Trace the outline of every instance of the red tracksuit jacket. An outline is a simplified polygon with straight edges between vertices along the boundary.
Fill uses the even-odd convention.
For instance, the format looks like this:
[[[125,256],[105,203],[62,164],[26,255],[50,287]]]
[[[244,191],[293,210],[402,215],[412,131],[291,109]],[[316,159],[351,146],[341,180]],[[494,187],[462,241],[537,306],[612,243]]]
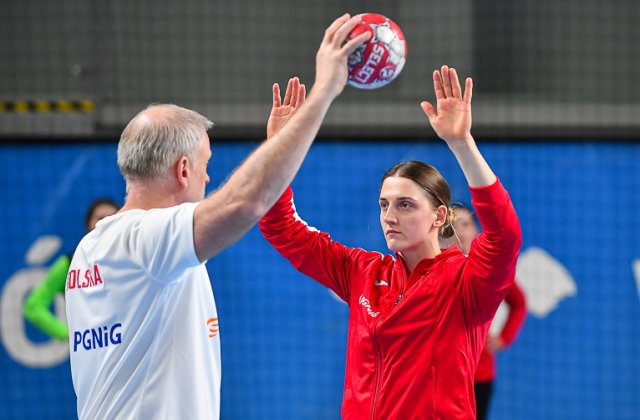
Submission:
[[[473,204],[484,231],[476,238],[466,258],[457,247],[446,248],[435,258],[422,260],[409,276],[400,258],[347,247],[331,240],[330,236],[310,227],[298,217],[294,207],[292,190],[288,189],[260,223],[260,228],[267,240],[300,271],[331,289],[350,306],[345,380],[342,413],[343,419],[475,419],[475,407],[473,385],[478,358],[484,346],[489,326],[497,308],[513,284],[517,257],[521,243],[521,234],[518,220],[508,194],[497,180],[492,186],[471,189]]]

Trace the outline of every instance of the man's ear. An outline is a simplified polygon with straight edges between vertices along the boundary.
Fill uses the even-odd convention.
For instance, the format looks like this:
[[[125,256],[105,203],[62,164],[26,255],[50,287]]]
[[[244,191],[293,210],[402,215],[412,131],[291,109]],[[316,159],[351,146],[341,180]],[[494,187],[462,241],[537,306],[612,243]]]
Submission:
[[[190,168],[188,158],[185,156],[181,156],[174,165],[173,169],[173,173],[179,185],[185,189],[188,185],[188,180]]]

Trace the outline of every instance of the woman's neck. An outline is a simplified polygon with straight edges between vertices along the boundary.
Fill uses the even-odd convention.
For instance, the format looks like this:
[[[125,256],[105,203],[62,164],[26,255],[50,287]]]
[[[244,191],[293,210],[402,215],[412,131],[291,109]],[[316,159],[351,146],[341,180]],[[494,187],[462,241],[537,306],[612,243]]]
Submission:
[[[402,251],[398,253],[402,258],[405,264],[408,273],[409,275],[413,271],[420,261],[426,258],[434,258],[441,253],[441,250],[439,244],[436,239],[435,243],[430,241],[425,243],[422,247]]]

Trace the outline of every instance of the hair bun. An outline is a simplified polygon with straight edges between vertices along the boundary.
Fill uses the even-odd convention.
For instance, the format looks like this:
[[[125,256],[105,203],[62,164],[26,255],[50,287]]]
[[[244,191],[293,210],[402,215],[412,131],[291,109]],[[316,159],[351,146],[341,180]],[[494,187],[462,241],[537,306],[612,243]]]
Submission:
[[[454,234],[453,223],[455,222],[456,218],[455,210],[449,206],[447,210],[446,222],[440,229],[440,236],[444,238],[451,238]]]

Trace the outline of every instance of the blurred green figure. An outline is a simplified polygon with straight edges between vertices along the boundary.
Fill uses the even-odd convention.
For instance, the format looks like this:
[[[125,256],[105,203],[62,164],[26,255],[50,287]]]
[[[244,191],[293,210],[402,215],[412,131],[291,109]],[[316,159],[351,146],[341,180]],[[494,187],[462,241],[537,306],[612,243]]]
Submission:
[[[62,254],[53,264],[43,281],[31,291],[25,302],[23,313],[26,319],[34,326],[49,336],[59,340],[67,340],[69,333],[68,326],[52,313],[51,306],[57,293],[64,294],[66,279],[72,256],[68,254]],[[92,202],[87,211],[85,218],[85,226],[88,232],[94,229],[98,221],[114,214],[119,210],[119,206],[112,200],[107,198],[100,198]]]

